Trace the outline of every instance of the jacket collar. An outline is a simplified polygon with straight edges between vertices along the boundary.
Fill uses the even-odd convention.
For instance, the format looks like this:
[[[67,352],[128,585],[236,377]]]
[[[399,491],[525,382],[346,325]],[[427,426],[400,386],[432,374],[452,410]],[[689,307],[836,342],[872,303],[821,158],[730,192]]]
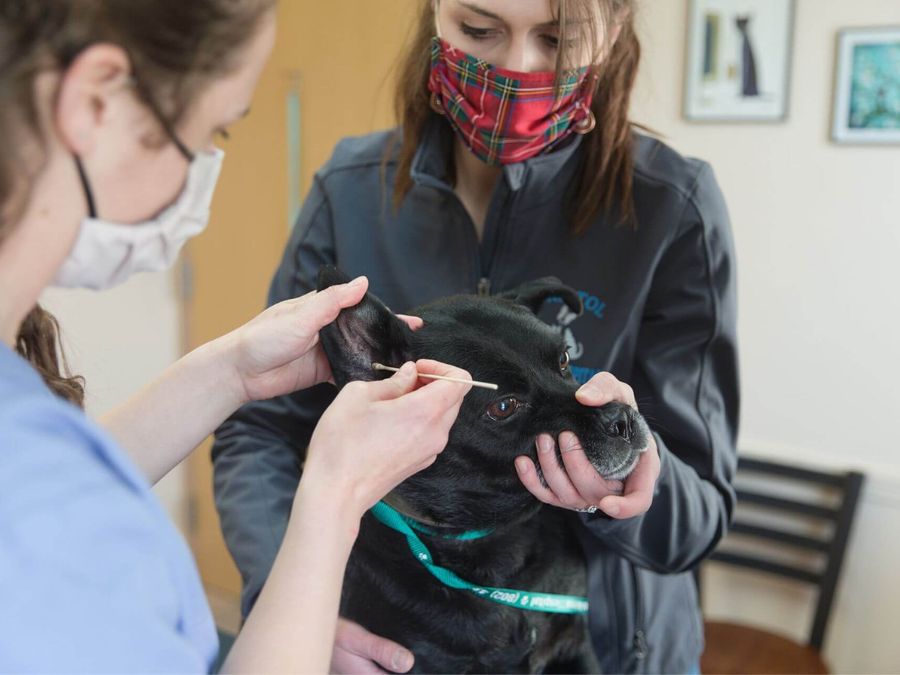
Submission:
[[[558,190],[567,186],[577,167],[582,137],[574,133],[570,140],[563,146],[549,153],[518,163],[504,165],[502,175],[509,192],[518,193],[517,200],[521,205],[531,205],[545,201]],[[449,192],[453,190],[448,180],[450,159],[452,155],[453,132],[449,124],[440,115],[434,114],[426,125],[422,140],[414,157],[410,172],[412,180],[418,184]]]

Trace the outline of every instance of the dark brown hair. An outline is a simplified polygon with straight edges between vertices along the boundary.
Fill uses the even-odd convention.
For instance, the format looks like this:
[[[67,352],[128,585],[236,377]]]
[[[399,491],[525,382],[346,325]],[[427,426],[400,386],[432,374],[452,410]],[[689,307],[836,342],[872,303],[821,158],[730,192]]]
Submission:
[[[128,53],[141,94],[152,97],[151,103],[163,112],[174,126],[206,84],[232,71],[241,48],[253,36],[261,18],[274,6],[276,0],[0,0],[0,147],[0,245],[21,216],[29,197],[30,185],[44,165],[44,146],[38,121],[38,106],[34,93],[37,74],[48,69],[65,70],[85,48],[100,42],[118,44]],[[59,363],[58,323],[47,312],[37,305],[21,325],[16,344],[17,351],[30,361],[56,393],[81,405],[83,399],[83,381],[62,375]]]
[[[58,343],[59,327],[56,319],[48,312],[39,306],[38,305],[28,314],[20,327],[16,343],[16,350],[24,358],[29,361],[42,377],[50,390],[62,398],[71,402],[80,407],[84,406],[84,379],[79,376],[68,376],[69,371],[62,348]]]
[[[582,165],[568,203],[575,205],[569,215],[573,234],[584,233],[601,210],[608,210],[621,222],[634,223],[632,188],[633,155],[632,146],[632,124],[629,118],[629,106],[640,58],[640,45],[634,29],[635,0],[559,0],[557,11],[561,35],[566,35],[568,21],[572,21],[580,35],[576,43],[581,46],[589,45],[598,78],[591,108],[597,122],[595,129],[584,137]],[[433,113],[427,85],[430,71],[430,44],[435,31],[435,18],[432,0],[422,0],[421,10],[409,45],[401,60],[395,93],[395,113],[400,126],[398,165],[394,188],[394,204],[397,208],[412,187],[410,171],[416,150],[421,141],[427,121]],[[556,69],[559,75],[573,60],[562,40]],[[606,48],[615,27],[621,32],[611,48]]]

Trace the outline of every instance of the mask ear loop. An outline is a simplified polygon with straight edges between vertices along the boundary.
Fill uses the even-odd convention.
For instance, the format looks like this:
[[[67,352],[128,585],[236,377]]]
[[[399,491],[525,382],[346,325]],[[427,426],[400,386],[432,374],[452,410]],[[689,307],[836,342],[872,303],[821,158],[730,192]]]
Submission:
[[[140,98],[150,110],[167,135],[179,151],[185,158],[188,162],[192,162],[196,155],[182,142],[169,121],[140,80],[133,75],[130,79],[130,83],[136,90]]]
[[[73,155],[85,196],[88,208],[88,213],[90,218],[96,218],[97,216],[94,198],[81,160],[78,155]]]

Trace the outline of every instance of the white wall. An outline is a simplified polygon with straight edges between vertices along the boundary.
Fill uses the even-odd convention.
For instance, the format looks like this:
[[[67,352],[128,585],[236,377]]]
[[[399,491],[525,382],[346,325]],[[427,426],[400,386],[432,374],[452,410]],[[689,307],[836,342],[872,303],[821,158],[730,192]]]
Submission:
[[[110,409],[151,380],[181,355],[181,319],[174,272],[162,274],[139,274],[118,288],[99,293],[85,290],[48,289],[42,299],[44,306],[55,315],[61,324],[63,341],[72,371],[85,377],[87,385],[86,407],[89,414],[98,415]],[[184,468],[178,467],[153,488],[183,533],[186,517],[186,490]]]
[[[850,26],[900,25],[900,0],[797,0],[789,117],[783,124],[696,124],[681,118],[688,0],[643,0],[639,22],[644,54],[634,109],[635,118],[662,133],[668,142],[684,153],[706,159],[713,165],[731,210],[739,265],[739,323],[743,397],[740,447],[746,451],[823,467],[860,468],[869,476],[835,609],[825,656],[838,672],[900,672],[900,644],[894,629],[900,622],[900,546],[895,539],[900,530],[900,459],[892,426],[900,406],[900,356],[897,351],[900,323],[900,146],[867,147],[835,145],[829,141],[837,31]],[[772,584],[710,569],[707,608],[710,615],[760,621],[802,638],[809,618],[809,597],[790,585]]]

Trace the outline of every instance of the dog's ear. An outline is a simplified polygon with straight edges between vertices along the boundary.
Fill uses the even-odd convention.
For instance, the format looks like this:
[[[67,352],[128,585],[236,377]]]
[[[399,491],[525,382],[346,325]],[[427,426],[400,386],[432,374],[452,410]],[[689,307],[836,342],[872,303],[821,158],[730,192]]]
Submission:
[[[339,388],[354,380],[380,380],[383,374],[372,369],[373,362],[398,367],[410,358],[411,329],[391,312],[376,296],[367,292],[359,304],[342,310],[336,320],[321,330],[319,335],[330,364],[335,382]],[[317,288],[321,291],[333,285],[351,281],[344,273],[332,266],[323,266],[319,271]]]
[[[558,278],[547,276],[525,283],[512,290],[501,293],[496,296],[528,307],[533,313],[537,314],[546,300],[552,297],[558,297],[577,315],[581,315],[583,308],[581,298],[576,291],[562,283]]]

